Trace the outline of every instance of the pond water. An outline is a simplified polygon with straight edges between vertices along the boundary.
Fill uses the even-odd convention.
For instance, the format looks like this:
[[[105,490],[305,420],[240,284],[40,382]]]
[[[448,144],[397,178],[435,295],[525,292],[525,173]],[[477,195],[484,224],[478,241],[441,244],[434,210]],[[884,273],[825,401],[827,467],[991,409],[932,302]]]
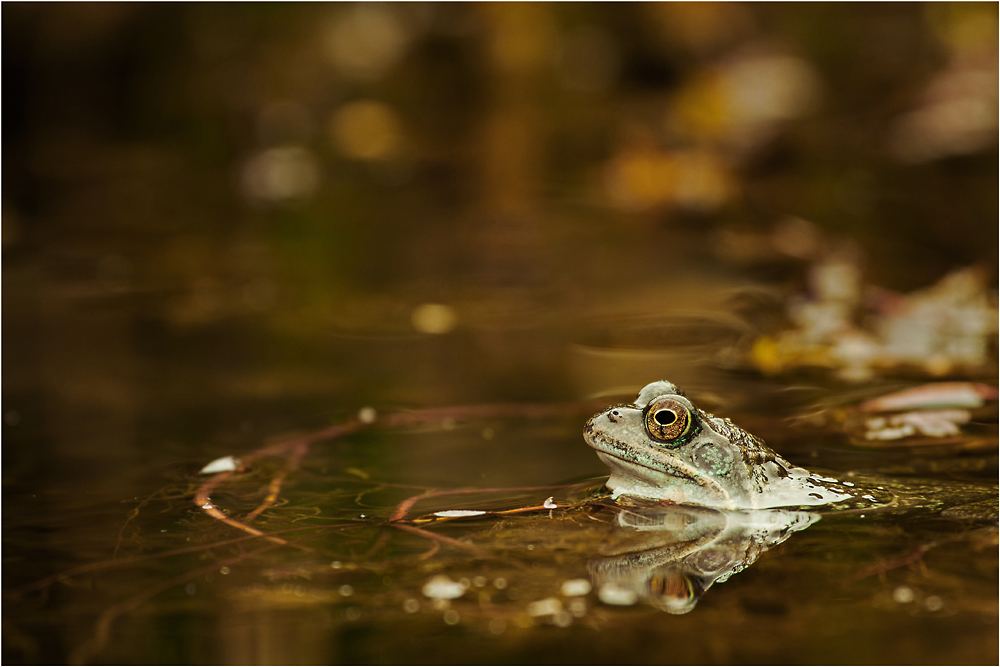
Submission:
[[[148,444],[146,455],[124,463],[112,455],[54,459],[43,437],[30,442],[30,402],[15,431],[25,446],[16,464],[28,472],[5,493],[5,650],[18,661],[233,663],[648,662],[722,663],[827,662],[979,663],[996,651],[997,583],[995,452],[932,456],[938,464],[961,461],[963,470],[913,477],[880,477],[875,480],[912,497],[895,508],[820,513],[621,508],[594,495],[604,482],[602,466],[581,438],[580,427],[595,406],[590,403],[506,405],[397,413],[405,422],[313,442],[296,465],[281,444],[308,441],[301,436],[278,441],[257,461],[244,423],[260,411],[246,408],[230,432],[179,435],[163,417],[147,416],[134,437]],[[209,493],[212,505],[280,541],[269,541],[221,523],[193,503],[209,477],[197,473],[217,453],[246,457],[247,469],[217,483]],[[899,465],[898,452],[867,452],[817,439],[795,447],[796,458],[822,470],[850,452],[854,471]],[[102,430],[92,424],[88,441],[99,453]],[[951,513],[948,508],[977,501],[982,505]],[[780,393],[760,380],[746,387]],[[472,516],[447,516],[458,509]]]
[[[617,663],[992,664],[998,653],[996,227],[996,128],[974,112],[949,125],[939,105],[995,104],[989,89],[960,83],[996,79],[996,6],[811,9],[608,6],[87,6],[55,10],[5,4],[3,232],[3,662],[10,664]],[[609,472],[581,436],[589,417],[659,379],[674,381],[702,408],[743,426],[797,466],[881,488],[896,501],[882,507],[727,512],[694,507],[615,503],[600,492]],[[875,423],[862,402],[909,387],[955,381],[944,407],[928,399]],[[236,457],[233,472],[200,474],[207,463]],[[894,331],[917,331],[905,358]]]

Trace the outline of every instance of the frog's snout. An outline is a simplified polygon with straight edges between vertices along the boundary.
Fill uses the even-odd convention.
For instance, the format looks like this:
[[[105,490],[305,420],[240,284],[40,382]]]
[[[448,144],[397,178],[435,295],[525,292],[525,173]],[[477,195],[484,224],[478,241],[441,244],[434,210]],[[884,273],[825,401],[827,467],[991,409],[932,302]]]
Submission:
[[[609,422],[613,424],[617,424],[621,422],[624,418],[621,412],[617,409],[610,409],[598,416],[606,417]]]
[[[595,427],[595,419],[601,415],[596,415],[590,418],[584,425],[583,432],[584,439],[590,446],[594,447]]]

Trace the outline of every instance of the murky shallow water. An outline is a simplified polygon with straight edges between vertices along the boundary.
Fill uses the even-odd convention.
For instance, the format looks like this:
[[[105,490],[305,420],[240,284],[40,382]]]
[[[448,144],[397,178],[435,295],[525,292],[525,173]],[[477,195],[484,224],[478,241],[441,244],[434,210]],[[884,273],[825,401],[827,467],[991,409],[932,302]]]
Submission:
[[[375,429],[312,445],[297,470],[288,471],[281,458],[261,459],[211,492],[212,502],[231,517],[245,517],[264,501],[275,478],[284,471],[279,500],[252,522],[254,527],[287,542],[278,545],[219,523],[191,503],[200,478],[195,462],[140,466],[128,477],[93,489],[66,471],[49,471],[66,482],[5,495],[5,649],[14,661],[293,663],[449,662],[926,663],[986,662],[996,649],[997,608],[995,489],[989,482],[931,482],[917,498],[947,498],[945,505],[986,498],[990,513],[942,517],[940,508],[866,511],[792,517],[738,519],[736,512],[617,510],[589,501],[602,482],[600,464],[578,434],[590,405],[568,406],[549,413],[536,404],[530,417],[449,418],[418,426]],[[455,509],[513,513],[442,519],[433,513]],[[887,479],[886,484],[915,489],[915,481]],[[824,466],[824,449],[809,463]]]

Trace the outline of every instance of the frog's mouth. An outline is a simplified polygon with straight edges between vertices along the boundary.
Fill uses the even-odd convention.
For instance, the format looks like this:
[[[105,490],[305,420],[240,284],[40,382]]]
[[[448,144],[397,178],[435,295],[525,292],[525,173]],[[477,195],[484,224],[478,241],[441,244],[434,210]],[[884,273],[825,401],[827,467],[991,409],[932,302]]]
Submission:
[[[652,487],[662,487],[666,489],[671,481],[681,480],[695,485],[714,495],[724,501],[730,501],[730,495],[718,481],[706,475],[686,462],[664,451],[654,451],[647,448],[628,444],[611,437],[597,429],[591,421],[587,423],[584,432],[584,438],[588,445],[595,449],[598,456],[611,470],[611,479],[615,478],[621,470],[631,471],[633,476],[646,482]],[[656,461],[656,468],[643,462],[643,458]],[[646,456],[637,455],[637,450]]]
[[[660,468],[651,467],[633,459],[628,459],[600,448],[596,448],[598,457],[610,468],[612,478],[616,477],[622,468],[633,471],[635,477],[647,480],[655,485],[666,487],[671,481],[682,480],[698,486],[715,495],[722,500],[728,501],[730,497],[722,485],[715,480],[700,474],[685,463],[676,459],[666,460],[660,459]]]

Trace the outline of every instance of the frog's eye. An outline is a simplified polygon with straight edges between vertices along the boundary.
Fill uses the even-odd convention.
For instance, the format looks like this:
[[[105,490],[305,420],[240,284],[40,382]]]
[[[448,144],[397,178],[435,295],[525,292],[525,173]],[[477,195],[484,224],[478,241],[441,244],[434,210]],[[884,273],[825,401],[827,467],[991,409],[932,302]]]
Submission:
[[[646,410],[645,421],[645,429],[652,439],[664,443],[678,445],[686,442],[697,433],[697,425],[692,416],[690,411],[685,405],[674,399],[668,398],[661,398],[651,402]]]

